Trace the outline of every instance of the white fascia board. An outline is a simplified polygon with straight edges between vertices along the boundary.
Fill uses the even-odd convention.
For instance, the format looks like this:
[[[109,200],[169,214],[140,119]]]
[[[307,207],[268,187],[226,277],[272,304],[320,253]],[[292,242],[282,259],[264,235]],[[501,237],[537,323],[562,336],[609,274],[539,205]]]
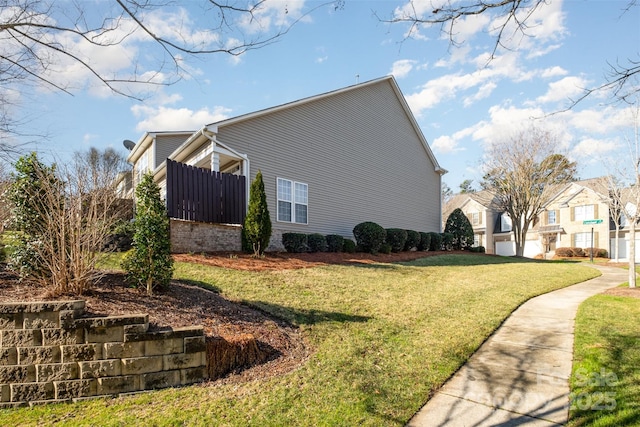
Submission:
[[[155,134],[150,132],[145,132],[139,140],[131,151],[127,157],[126,161],[133,165],[138,159],[142,154],[142,153],[146,151],[152,143],[155,138]]]

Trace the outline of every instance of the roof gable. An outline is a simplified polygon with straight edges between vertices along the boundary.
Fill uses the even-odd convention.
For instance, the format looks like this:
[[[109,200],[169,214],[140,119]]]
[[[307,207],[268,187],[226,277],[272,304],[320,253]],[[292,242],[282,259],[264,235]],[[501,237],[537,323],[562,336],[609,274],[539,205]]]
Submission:
[[[276,106],[212,123],[206,126],[207,130],[217,134],[219,128],[225,127],[266,116],[274,113],[294,108],[320,100],[333,97],[346,92],[361,90],[372,85],[385,84],[390,85],[406,116],[409,120],[414,131],[421,142],[426,152],[436,171],[441,174],[448,172],[440,166],[426,140],[393,76],[387,76],[343,88],[294,101]]]

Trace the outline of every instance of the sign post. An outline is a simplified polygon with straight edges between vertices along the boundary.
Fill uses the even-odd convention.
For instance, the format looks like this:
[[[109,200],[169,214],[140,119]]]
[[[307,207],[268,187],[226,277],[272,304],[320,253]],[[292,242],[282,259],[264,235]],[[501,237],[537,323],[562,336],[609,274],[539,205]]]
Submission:
[[[583,225],[592,225],[599,224],[603,223],[603,219],[591,219],[589,220],[583,220]],[[593,242],[594,236],[594,227],[591,227],[591,239],[590,258],[590,262],[593,263],[593,252],[594,246]]]

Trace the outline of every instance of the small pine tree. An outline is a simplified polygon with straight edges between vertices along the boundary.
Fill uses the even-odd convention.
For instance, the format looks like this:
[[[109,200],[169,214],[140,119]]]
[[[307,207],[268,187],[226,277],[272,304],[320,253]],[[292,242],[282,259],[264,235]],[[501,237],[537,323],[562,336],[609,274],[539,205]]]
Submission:
[[[127,281],[132,284],[146,287],[148,295],[152,295],[154,287],[167,287],[173,275],[173,261],[170,251],[170,239],[169,220],[166,214],[166,208],[160,197],[160,190],[158,186],[153,180],[152,174],[147,173],[136,188],[136,208],[134,226],[133,248],[123,262],[123,267],[127,274]]]
[[[251,185],[248,212],[244,222],[243,229],[244,237],[253,250],[255,256],[262,256],[269,243],[271,235],[272,227],[261,171],[258,171],[255,179]]]
[[[18,273],[22,279],[32,275],[45,280],[51,275],[42,257],[41,249],[43,237],[46,233],[47,223],[43,215],[52,209],[59,206],[48,206],[48,194],[52,188],[58,189],[61,183],[55,175],[55,166],[48,167],[39,160],[36,153],[33,152],[18,159],[15,165],[15,173],[11,174],[12,181],[5,194],[6,201],[10,205],[11,213],[9,227],[17,232],[11,240],[8,261],[9,267]]]
[[[448,217],[445,228],[445,233],[450,233],[453,237],[452,245],[453,249],[458,250],[465,249],[473,246],[474,236],[473,228],[470,222],[464,213],[460,208],[456,208]]]

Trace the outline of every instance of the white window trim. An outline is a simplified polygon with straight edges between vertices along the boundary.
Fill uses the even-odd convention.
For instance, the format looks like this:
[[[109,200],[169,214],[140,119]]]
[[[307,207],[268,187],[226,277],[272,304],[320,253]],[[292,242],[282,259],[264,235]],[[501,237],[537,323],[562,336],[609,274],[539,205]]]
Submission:
[[[582,205],[574,207],[574,219],[579,222],[582,221],[595,219],[595,210],[594,205],[590,204],[591,205]],[[590,208],[590,212],[586,212],[588,208]]]
[[[586,248],[593,247],[593,242],[591,242],[592,234],[591,232],[580,232],[574,234],[574,239],[572,243],[573,246],[578,247]],[[577,237],[581,237],[580,239]]]
[[[304,225],[308,225],[309,221],[309,209],[308,196],[309,188],[308,184],[283,178],[277,177],[276,182],[276,205],[277,209],[276,216],[276,221],[278,222],[295,224]],[[291,185],[291,200],[283,199],[280,197],[279,188],[279,181],[289,182]],[[291,221],[285,221],[280,219],[280,202],[291,203]],[[296,184],[306,186],[306,203],[301,203],[296,201],[295,194]],[[296,211],[295,209],[296,205],[301,205],[306,206],[306,221],[302,222],[296,221]]]
[[[472,225],[479,225],[480,223],[480,212],[471,212],[472,221]]]

